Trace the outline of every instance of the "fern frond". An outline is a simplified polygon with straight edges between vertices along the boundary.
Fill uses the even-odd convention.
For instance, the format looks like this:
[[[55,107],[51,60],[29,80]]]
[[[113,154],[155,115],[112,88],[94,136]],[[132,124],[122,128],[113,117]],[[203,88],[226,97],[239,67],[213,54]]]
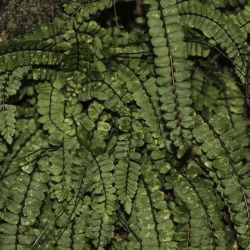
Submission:
[[[12,105],[4,104],[6,105],[0,105],[1,112],[0,113],[0,128],[1,134],[4,138],[8,144],[11,144],[13,140],[13,138],[15,131],[15,125],[16,121],[15,116],[16,107]]]
[[[179,157],[183,155],[189,146],[192,139],[190,129],[193,125],[191,117],[192,113],[190,95],[190,83],[188,79],[189,74],[185,64],[186,56],[185,44],[183,41],[184,36],[182,28],[180,24],[180,19],[177,8],[174,1],[167,3],[159,1],[154,2],[148,1],[146,3],[151,4],[150,9],[147,14],[148,20],[149,32],[151,36],[151,42],[154,48],[156,70],[157,76],[157,83],[159,87],[158,91],[161,96],[160,100],[162,104],[161,108],[164,113],[164,117],[167,123],[167,127],[171,129],[170,138],[176,146],[180,148]]]
[[[15,95],[19,89],[21,85],[21,81],[25,74],[27,74],[31,67],[29,66],[25,66],[23,67],[18,67],[15,69],[10,73],[6,73],[1,75],[0,78],[0,88],[1,92],[0,99],[0,128],[1,134],[8,143],[11,144],[13,140],[13,137],[15,132],[15,128],[16,118],[15,120],[16,113],[16,109],[15,105],[5,104],[9,102],[10,97]]]
[[[89,214],[90,217],[89,222],[89,226],[86,233],[87,237],[88,237],[93,240],[93,243],[97,250],[104,250],[107,245],[111,240],[113,236],[114,227],[112,222],[114,221],[110,220],[108,223],[103,221],[103,217],[102,219],[98,214],[93,211],[93,212]]]
[[[249,15],[249,11],[250,5],[248,4],[249,5],[245,5],[245,8],[239,12],[238,11],[237,15],[233,15],[232,18],[235,24],[236,24],[240,27],[241,31],[247,33],[245,34],[249,34],[250,32],[250,24],[249,20],[250,16]]]
[[[44,51],[40,50],[23,50],[25,51],[11,52],[10,52],[0,56],[0,62],[1,60],[0,69],[0,73],[3,73],[7,71],[12,71],[17,67],[19,67],[31,65],[57,65],[61,62],[62,54],[57,52]]]
[[[180,172],[172,171],[173,175],[170,177],[173,181],[174,194],[184,203],[189,211],[188,214],[190,215],[185,217],[186,229],[186,234],[182,233],[185,238],[181,239],[179,237],[179,241],[185,241],[185,244],[191,247],[199,249],[200,248],[205,248],[214,249],[218,247],[223,249],[228,247],[228,243],[227,238],[223,230],[222,217],[222,209],[219,205],[221,200],[213,193],[212,188],[213,183],[207,180],[201,179],[197,177],[187,176]]]
[[[167,207],[167,204],[164,200],[164,194],[160,190],[159,182],[156,177],[153,173],[147,172],[145,177],[141,177],[136,197],[136,201],[135,211],[139,226],[140,230],[140,237],[142,241],[142,249],[176,249],[175,244],[172,240],[173,236],[173,230],[174,230],[172,221],[170,218],[170,213]],[[165,233],[161,233],[163,229]]]
[[[30,169],[24,169],[16,175],[13,175],[5,179],[3,188],[5,193],[8,187],[10,191],[6,194],[6,198],[1,210],[0,215],[1,219],[5,222],[1,226],[1,248],[7,249],[7,245],[11,249],[17,249],[20,247],[26,247],[32,244],[38,233],[38,231],[35,225],[36,219],[40,214],[40,208],[45,197],[44,193],[48,191],[47,183],[49,179],[48,174],[42,170],[42,160],[37,159]]]
[[[250,208],[248,198],[248,176],[240,173],[242,172],[247,173],[249,169],[248,163],[244,163],[245,153],[244,155],[244,150],[248,150],[243,148],[248,146],[248,141],[241,132],[235,129],[231,129],[228,122],[224,118],[224,122],[219,121],[215,115],[208,120],[201,112],[198,112],[199,117],[197,126],[193,131],[195,137],[198,142],[202,143],[201,147],[211,161],[213,169],[220,180],[222,187],[221,193],[223,198],[226,202],[230,209],[231,217],[235,224],[235,229],[237,233],[240,244],[245,247],[249,244]],[[209,145],[213,145],[212,149]]]
[[[118,198],[122,204],[124,204],[125,211],[130,215],[131,211],[132,201],[135,195],[137,190],[137,186],[138,178],[140,174],[140,164],[139,166],[140,158],[140,153],[136,149],[144,145],[143,136],[143,132],[141,124],[132,117],[124,117],[119,120],[119,126],[121,130],[128,133],[121,134],[118,138],[116,145],[115,152],[115,157],[118,162],[115,166],[115,182],[117,190]]]
[[[177,5],[180,13],[182,22],[183,24],[199,30],[208,38],[213,38],[218,45],[223,49],[229,58],[233,61],[236,66],[235,71],[243,83],[244,81],[246,69],[246,63],[248,52],[248,47],[246,43],[246,34],[243,32],[239,32],[238,27],[234,24],[232,20],[228,18],[219,11],[211,8],[207,4],[206,8],[198,2],[190,1],[186,1]]]

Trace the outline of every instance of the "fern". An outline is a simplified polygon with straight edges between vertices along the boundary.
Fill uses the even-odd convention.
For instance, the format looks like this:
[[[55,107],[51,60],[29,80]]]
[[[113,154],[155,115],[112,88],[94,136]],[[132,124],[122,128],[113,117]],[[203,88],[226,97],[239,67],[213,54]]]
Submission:
[[[0,249],[98,249],[137,250],[208,249],[250,249],[250,213],[249,94],[249,2],[244,0],[175,1],[147,0],[141,5],[142,13],[136,19],[122,7],[134,7],[133,2],[104,0],[86,1],[74,0],[63,6],[63,10],[54,18],[52,23],[45,23],[13,42],[0,44]],[[124,22],[123,10],[127,15]]]
[[[213,41],[220,46],[225,52],[229,58],[233,60],[233,61],[236,66],[236,72],[242,81],[245,77],[246,59],[247,61],[248,50],[246,40],[246,33],[244,32],[237,33],[238,29],[237,25],[228,18],[218,11],[206,6],[205,12],[201,4],[193,1],[189,1],[182,4],[178,5],[183,22],[185,25],[189,25],[193,28],[200,29],[204,35],[215,40]]]
[[[173,130],[170,135],[171,139],[177,147],[180,147],[183,152],[179,153],[181,157],[186,151],[192,136],[189,129],[192,127],[192,121],[190,118],[192,111],[190,108],[191,102],[188,93],[190,93],[190,83],[188,83],[188,72],[185,68],[185,46],[183,40],[184,36],[181,25],[178,22],[179,16],[177,7],[173,1],[168,3],[157,1],[159,2],[150,2],[151,5],[150,10],[147,15],[148,19],[149,31],[156,58],[155,57],[156,72],[158,75],[157,82],[159,86],[159,93],[162,97],[160,99],[162,103],[161,109],[165,112],[164,117],[167,122],[167,127]]]

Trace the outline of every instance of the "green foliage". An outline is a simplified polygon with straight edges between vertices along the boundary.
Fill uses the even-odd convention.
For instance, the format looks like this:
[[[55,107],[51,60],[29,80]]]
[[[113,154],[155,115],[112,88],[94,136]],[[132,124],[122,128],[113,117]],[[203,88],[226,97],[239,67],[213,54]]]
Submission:
[[[63,11],[50,23],[44,24],[16,41],[0,45],[0,249],[78,249],[156,250],[193,249],[250,249],[250,194],[249,113],[247,105],[249,97],[249,24],[250,10],[248,1],[242,0],[177,1],[173,0],[144,0],[141,16],[124,22],[119,6],[134,6],[134,2],[102,0],[92,1],[74,0],[64,6]]]

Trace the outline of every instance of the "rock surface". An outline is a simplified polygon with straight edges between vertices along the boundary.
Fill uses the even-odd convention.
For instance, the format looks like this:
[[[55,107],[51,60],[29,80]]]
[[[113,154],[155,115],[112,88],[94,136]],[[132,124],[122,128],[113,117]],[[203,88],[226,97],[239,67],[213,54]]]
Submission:
[[[0,42],[6,41],[13,40],[17,38],[21,35],[33,29],[38,26],[42,23],[52,20],[56,13],[61,10],[64,3],[69,2],[69,0],[0,0]]]

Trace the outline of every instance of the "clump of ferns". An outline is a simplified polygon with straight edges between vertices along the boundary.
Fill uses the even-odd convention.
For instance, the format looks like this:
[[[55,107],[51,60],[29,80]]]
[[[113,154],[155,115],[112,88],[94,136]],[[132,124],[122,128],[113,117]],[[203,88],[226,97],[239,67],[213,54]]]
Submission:
[[[247,101],[249,97],[249,48],[248,43],[250,7],[247,1],[205,1],[146,0],[141,7],[142,16],[136,18],[131,25],[121,24],[119,6],[135,7],[134,3],[122,1],[116,3],[105,0],[99,1],[74,1],[64,5],[64,10],[51,23],[43,25],[15,42],[0,45],[0,86],[1,92],[0,133],[0,249],[165,249],[229,249],[233,246],[239,249],[249,249],[250,202],[249,121],[247,110]]]

